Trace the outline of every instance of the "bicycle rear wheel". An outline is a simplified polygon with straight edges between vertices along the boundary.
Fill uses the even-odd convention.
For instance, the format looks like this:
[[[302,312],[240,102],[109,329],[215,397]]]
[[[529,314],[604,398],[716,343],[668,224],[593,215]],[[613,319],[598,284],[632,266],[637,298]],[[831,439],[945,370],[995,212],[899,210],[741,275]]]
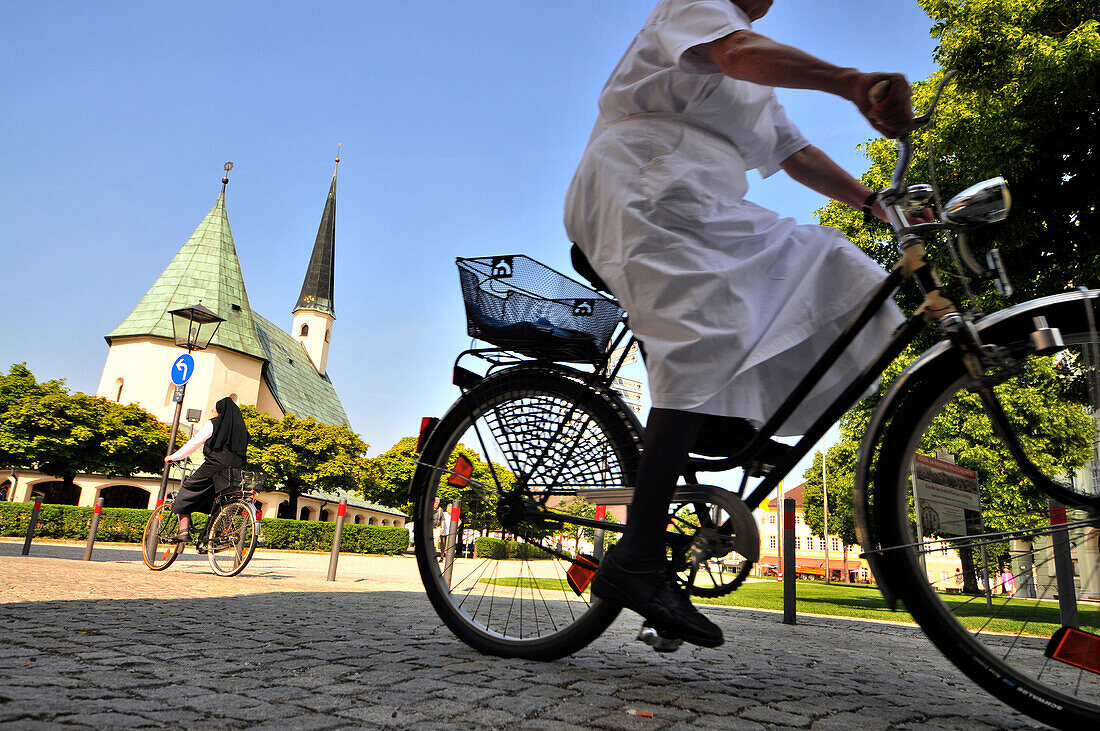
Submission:
[[[183,544],[177,542],[175,538],[179,531],[179,516],[170,511],[171,503],[165,503],[155,509],[147,521],[143,532],[142,545],[142,555],[144,563],[152,570],[160,571],[169,567],[183,550]]]
[[[1068,524],[1059,525],[1057,507],[1022,474],[988,417],[958,358],[948,355],[938,367],[923,368],[899,404],[883,442],[874,477],[874,518],[885,568],[881,580],[887,582],[938,648],[973,680],[1005,702],[1045,722],[1062,727],[1095,728],[1100,721],[1100,571],[1098,522],[1081,511],[1069,511]],[[1065,332],[1067,347],[1051,355],[1022,357],[1014,376],[1001,376],[994,390],[1030,458],[1044,473],[1082,495],[1096,492],[1097,382],[1100,345],[1092,331]],[[1070,654],[1051,637],[1069,627],[1077,649]],[[1082,470],[1092,460],[1094,470]]]
[[[216,575],[228,577],[239,574],[248,564],[256,548],[258,531],[252,505],[244,500],[234,500],[223,505],[210,516],[210,523],[208,531],[207,556],[210,567]]]
[[[549,369],[520,367],[494,374],[468,391],[438,424],[424,449],[414,480],[416,556],[426,591],[442,621],[462,640],[483,653],[548,661],[573,653],[602,633],[618,614],[619,608],[592,598],[587,589],[592,563],[577,568],[570,558],[577,541],[576,526],[550,517],[537,517],[530,509],[591,516],[596,505],[626,505],[634,482],[639,455],[638,424],[619,399]],[[471,559],[448,549],[446,534],[438,544],[432,531],[436,504],[448,505],[460,498],[462,528],[506,536],[510,541],[479,537]]]

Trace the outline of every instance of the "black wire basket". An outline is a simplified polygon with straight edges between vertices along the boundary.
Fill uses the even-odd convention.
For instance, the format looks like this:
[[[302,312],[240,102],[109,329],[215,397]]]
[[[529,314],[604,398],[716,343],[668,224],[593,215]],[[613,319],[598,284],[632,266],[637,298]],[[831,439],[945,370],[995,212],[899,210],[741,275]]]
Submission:
[[[504,349],[532,357],[571,362],[591,362],[603,359],[615,327],[621,321],[623,312],[617,303],[592,289],[524,255],[501,256],[457,259],[470,336]]]

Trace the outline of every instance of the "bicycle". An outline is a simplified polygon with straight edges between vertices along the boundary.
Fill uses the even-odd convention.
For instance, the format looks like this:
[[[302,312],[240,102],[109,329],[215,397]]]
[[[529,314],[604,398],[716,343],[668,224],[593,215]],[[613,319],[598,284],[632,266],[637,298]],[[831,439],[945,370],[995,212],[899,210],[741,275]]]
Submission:
[[[230,489],[216,496],[208,517],[201,529],[196,530],[193,524],[190,531],[197,553],[206,556],[211,569],[217,576],[230,577],[239,574],[249,563],[257,546],[260,528],[254,504],[257,489],[263,485],[263,475],[234,468],[230,474]],[[143,531],[142,548],[142,559],[150,570],[161,571],[167,569],[185,549],[185,543],[178,540],[180,520],[171,509],[178,490],[170,492],[165,501],[152,512]],[[176,462],[172,464],[181,472],[181,483],[194,470]]]
[[[898,140],[898,158],[889,187],[877,194],[898,239],[901,261],[748,445],[734,454],[692,456],[674,500],[665,542],[683,590],[714,597],[737,589],[760,557],[760,537],[752,514],[812,447],[929,325],[938,324],[944,337],[906,369],[881,395],[867,425],[855,469],[853,496],[859,540],[889,608],[901,601],[936,646],[971,679],[1006,703],[1045,722],[1066,727],[1100,721],[1100,606],[1077,593],[1067,555],[1076,550],[1081,592],[1100,592],[1100,474],[1090,487],[1069,477],[1089,459],[1098,466],[1097,420],[1100,403],[1100,344],[1096,324],[1100,290],[1078,290],[1025,302],[988,315],[955,307],[926,258],[925,241],[944,231],[947,246],[976,276],[992,279],[1006,297],[1012,289],[996,249],[983,267],[974,259],[965,236],[970,229],[1005,218],[1010,202],[1004,179],[995,178],[967,189],[941,207],[934,185],[905,186],[912,150],[911,131],[930,123],[948,74],[911,130]],[[642,427],[612,385],[630,350],[626,318],[574,246],[574,267],[592,283],[592,289],[520,255],[458,260],[470,334],[497,347],[466,349],[455,361],[453,381],[463,393],[441,419],[424,420],[410,495],[415,501],[415,552],[425,589],[440,618],[460,639],[483,653],[550,661],[581,649],[607,629],[620,610],[591,597],[586,588],[600,557],[557,550],[547,538],[564,530],[594,530],[613,537],[624,526],[565,510],[578,497],[603,506],[629,506],[638,464]],[[770,439],[872,316],[910,277],[917,282],[925,302],[796,444],[783,445]],[[920,480],[910,479],[915,456],[948,444],[964,453],[979,435],[1004,456],[995,479],[1020,485],[1015,504],[987,477],[985,491],[955,504],[932,501]],[[470,525],[511,535],[525,547],[519,560],[489,545],[474,559],[458,559],[432,545],[433,501],[460,497]],[[1036,596],[993,597],[988,582],[981,593],[946,593],[954,575],[939,580],[925,562],[951,550],[974,576],[987,558],[1015,550],[1014,583],[1030,582]],[[1002,405],[1008,390],[1035,384],[1074,403],[1059,424],[1030,424]],[[743,476],[736,491],[698,484],[698,474],[741,467]],[[936,221],[909,226],[905,214],[935,203]],[[644,626],[639,636],[660,651],[677,647]],[[1048,499],[1070,508],[1070,519],[1046,520]],[[1075,435],[1058,454],[1049,453],[1057,432]],[[469,356],[487,364],[485,376],[459,365]]]

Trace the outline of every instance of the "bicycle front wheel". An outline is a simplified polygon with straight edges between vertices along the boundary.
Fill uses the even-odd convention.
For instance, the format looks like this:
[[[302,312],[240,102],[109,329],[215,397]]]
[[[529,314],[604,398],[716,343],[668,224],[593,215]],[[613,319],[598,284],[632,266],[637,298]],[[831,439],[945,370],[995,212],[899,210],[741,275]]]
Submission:
[[[254,552],[257,544],[258,530],[252,505],[243,500],[235,500],[224,505],[211,515],[208,533],[207,555],[209,564],[213,572],[218,575],[228,577],[237,575],[246,567]]]
[[[899,405],[883,441],[874,481],[875,528],[882,552],[883,577],[939,649],[973,680],[1005,702],[1041,720],[1061,727],[1096,728],[1100,720],[1100,532],[1097,521],[1081,511],[1064,512],[1024,476],[996,431],[959,359],[949,355],[940,366],[922,369]],[[1081,495],[1096,492],[1095,467],[1099,345],[1095,333],[1062,331],[1068,346],[1047,356],[1025,355],[998,377],[994,390],[1029,457],[1046,475]]]
[[[617,398],[549,369],[518,367],[484,379],[461,398],[434,429],[415,475],[415,552],[426,591],[442,621],[463,641],[486,654],[544,660],[556,659],[577,651],[602,633],[618,614],[619,608],[592,598],[587,588],[594,564],[574,557],[579,543],[600,540],[592,531],[552,517],[557,514],[592,515],[597,505],[626,505],[635,478],[639,456],[638,423]],[[459,498],[461,530],[484,534],[467,547],[455,528],[449,536],[433,529],[437,504],[449,509]],[[610,544],[616,535],[609,529],[603,539]]]
[[[142,545],[142,555],[144,563],[152,570],[160,571],[169,567],[183,550],[183,545],[175,539],[179,531],[179,516],[171,512],[171,503],[165,503],[155,509],[147,521],[143,532]]]

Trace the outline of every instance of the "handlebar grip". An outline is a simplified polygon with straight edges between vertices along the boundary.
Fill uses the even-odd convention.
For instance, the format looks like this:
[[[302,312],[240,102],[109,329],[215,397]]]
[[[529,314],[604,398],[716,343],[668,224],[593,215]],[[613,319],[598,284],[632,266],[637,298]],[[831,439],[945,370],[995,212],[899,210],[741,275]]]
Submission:
[[[880,102],[886,95],[890,86],[890,82],[887,80],[882,80],[871,87],[868,93],[869,101],[873,104]]]

